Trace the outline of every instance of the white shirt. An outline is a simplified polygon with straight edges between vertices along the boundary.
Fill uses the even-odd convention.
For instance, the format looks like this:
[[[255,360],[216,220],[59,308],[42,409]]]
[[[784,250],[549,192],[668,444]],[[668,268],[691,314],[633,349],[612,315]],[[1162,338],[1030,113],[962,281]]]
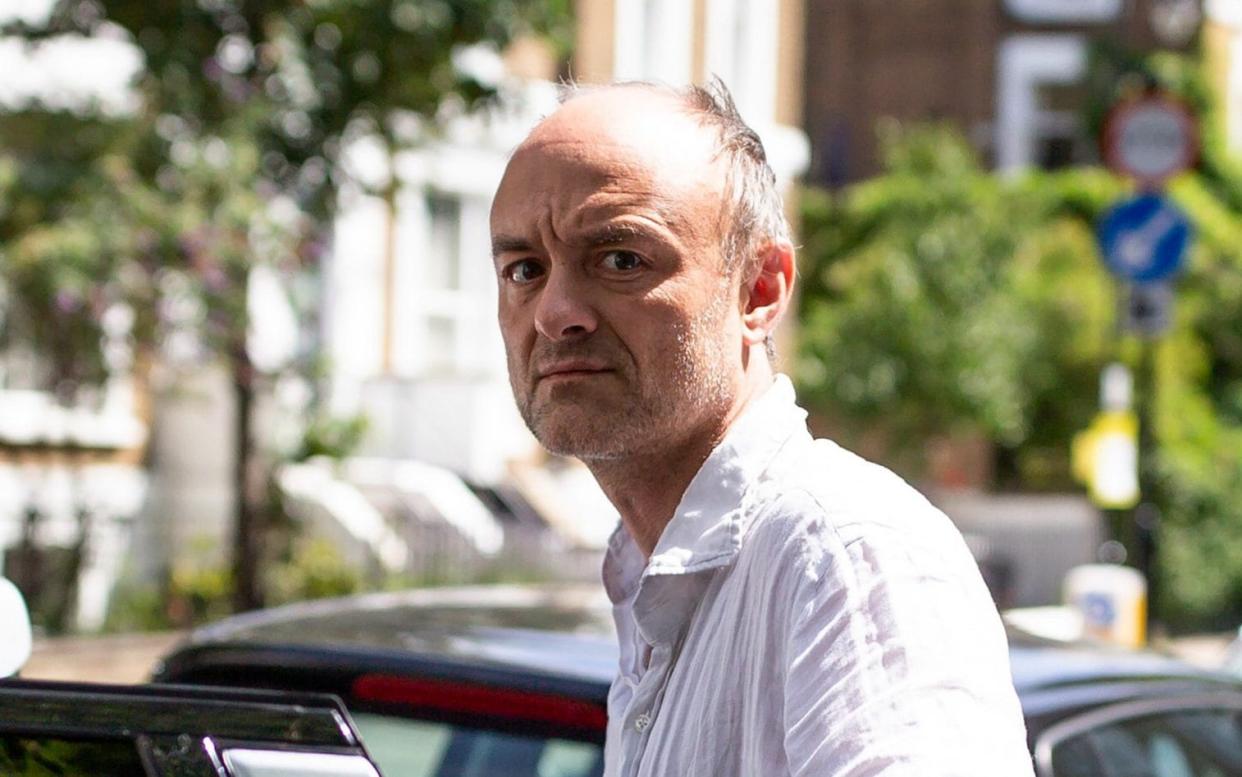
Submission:
[[[620,672],[610,691],[605,777],[764,777],[781,775],[917,777],[1027,777],[1033,773],[1020,708],[1012,685],[1004,629],[971,555],[951,522],[897,476],[826,441],[811,439],[788,379],[782,376],[745,411],[693,479],[648,562],[623,526],[613,535],[604,562],[604,584],[613,605],[620,643]]]

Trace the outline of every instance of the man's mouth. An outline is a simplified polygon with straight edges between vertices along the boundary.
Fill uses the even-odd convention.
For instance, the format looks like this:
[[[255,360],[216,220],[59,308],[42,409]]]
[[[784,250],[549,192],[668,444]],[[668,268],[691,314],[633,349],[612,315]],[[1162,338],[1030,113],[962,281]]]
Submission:
[[[552,364],[538,369],[536,382],[558,382],[585,379],[613,372],[613,370],[605,365],[596,362],[584,361],[569,361]]]

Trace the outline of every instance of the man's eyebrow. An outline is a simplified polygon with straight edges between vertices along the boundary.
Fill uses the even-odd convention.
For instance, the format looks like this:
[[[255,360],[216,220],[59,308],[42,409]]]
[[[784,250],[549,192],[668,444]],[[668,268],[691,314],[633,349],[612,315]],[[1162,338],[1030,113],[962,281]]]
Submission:
[[[532,250],[530,242],[524,238],[504,235],[497,235],[492,238],[492,254],[494,258],[504,253],[511,252],[528,252]]]
[[[613,245],[637,238],[647,238],[658,237],[658,231],[641,225],[623,222],[605,224],[587,231],[574,242],[593,248]],[[493,258],[509,252],[518,253],[530,252],[534,250],[529,240],[521,237],[500,234],[492,237],[492,252]]]
[[[620,243],[629,239],[654,237],[656,233],[655,230],[630,223],[623,222],[621,223],[608,223],[587,231],[581,238],[581,242],[589,247],[600,247]]]

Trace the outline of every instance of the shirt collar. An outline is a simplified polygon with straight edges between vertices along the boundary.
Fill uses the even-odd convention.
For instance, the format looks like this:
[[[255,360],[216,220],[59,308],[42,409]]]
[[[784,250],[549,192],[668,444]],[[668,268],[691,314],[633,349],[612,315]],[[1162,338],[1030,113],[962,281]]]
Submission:
[[[736,557],[753,514],[745,498],[750,486],[761,476],[789,438],[796,433],[806,434],[806,412],[796,405],[793,386],[785,375],[778,375],[771,386],[748,405],[693,478],[645,566],[639,549],[623,524],[613,533],[604,561],[603,575],[606,589],[613,602],[618,604],[636,593],[634,612],[644,636],[651,643],[667,640],[689,616],[698,597],[678,586],[692,583],[686,577],[729,564]]]

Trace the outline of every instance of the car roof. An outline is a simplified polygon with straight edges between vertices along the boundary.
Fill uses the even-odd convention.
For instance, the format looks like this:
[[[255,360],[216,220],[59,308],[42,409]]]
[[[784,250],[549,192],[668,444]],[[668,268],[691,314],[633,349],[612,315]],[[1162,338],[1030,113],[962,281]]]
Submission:
[[[180,651],[205,650],[216,647],[296,648],[347,652],[355,661],[369,656],[388,661],[405,655],[457,664],[475,664],[608,684],[616,673],[617,651],[608,601],[599,585],[559,584],[434,588],[369,594],[299,603],[235,616],[195,630]]]
[[[489,667],[505,671],[568,679],[606,687],[615,675],[618,659],[610,603],[598,584],[543,584],[420,589],[310,601],[235,616],[196,630],[178,653],[183,657],[230,650],[241,660],[249,660],[236,652],[240,646],[269,651],[294,650],[348,654],[353,662],[417,660],[421,669],[430,661],[448,665]],[[1007,626],[1014,685],[1028,714],[1104,700],[1131,698],[1174,688],[1242,688],[1234,678],[1208,672],[1155,653],[1049,640]]]

